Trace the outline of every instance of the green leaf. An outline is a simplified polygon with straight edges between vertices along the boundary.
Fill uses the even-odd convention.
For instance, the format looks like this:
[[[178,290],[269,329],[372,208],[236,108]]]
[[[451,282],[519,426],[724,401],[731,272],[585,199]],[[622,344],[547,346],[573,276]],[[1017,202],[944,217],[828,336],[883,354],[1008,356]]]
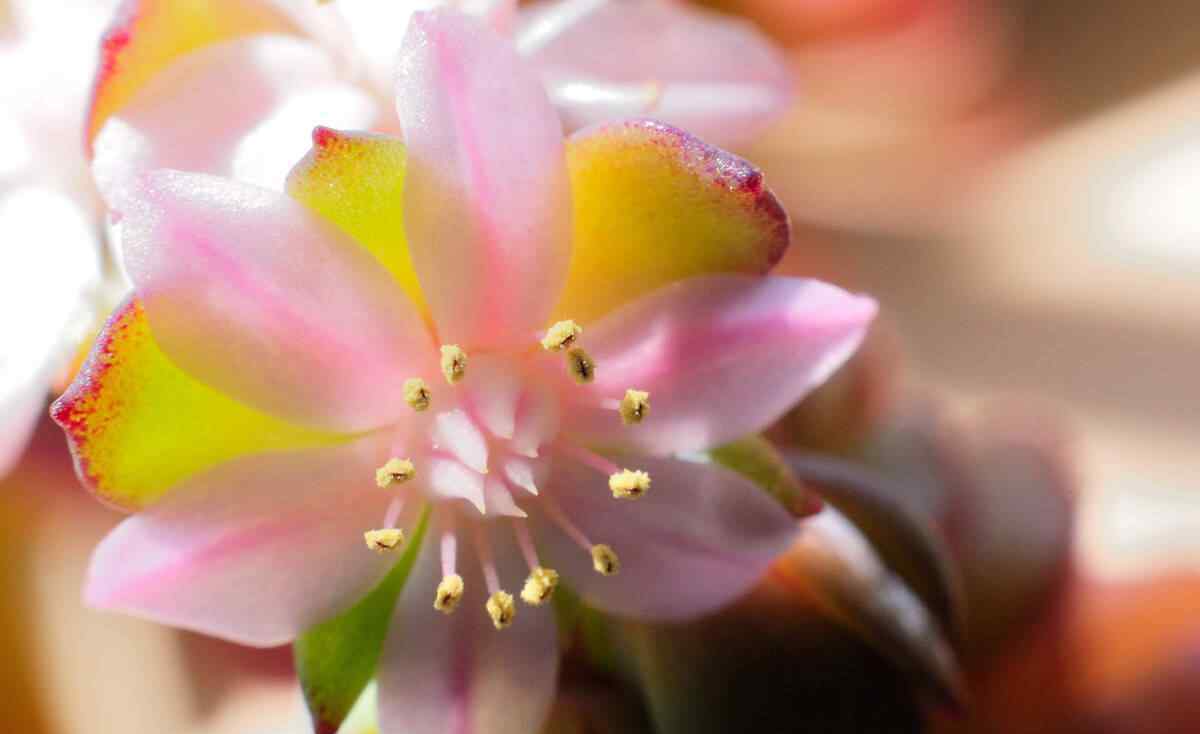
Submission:
[[[711,450],[707,455],[715,462],[744,476],[777,499],[796,517],[805,517],[818,511],[821,506],[820,499],[796,479],[784,458],[772,443],[761,436],[753,435]]]
[[[413,567],[427,531],[429,510],[426,506],[402,556],[382,582],[353,607],[339,615],[310,629],[294,642],[294,654],[298,675],[308,708],[312,717],[316,734],[335,734],[374,675],[398,597]]]

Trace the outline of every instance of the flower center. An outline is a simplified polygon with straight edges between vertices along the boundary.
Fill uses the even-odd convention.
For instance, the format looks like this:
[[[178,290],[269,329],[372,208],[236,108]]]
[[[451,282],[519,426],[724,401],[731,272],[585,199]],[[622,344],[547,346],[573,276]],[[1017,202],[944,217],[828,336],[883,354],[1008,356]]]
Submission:
[[[434,593],[433,606],[447,615],[455,611],[467,589],[457,568],[460,534],[468,536],[488,590],[485,610],[498,630],[510,625],[516,614],[515,598],[503,588],[483,523],[510,517],[516,545],[529,569],[519,599],[535,607],[549,600],[558,584],[560,574],[540,562],[524,507],[536,502],[550,522],[592,558],[594,570],[603,575],[617,574],[620,565],[616,552],[608,545],[593,542],[563,511],[550,490],[551,454],[570,459],[597,470],[597,491],[603,491],[605,478],[615,499],[636,499],[650,490],[651,478],[645,471],[626,469],[583,447],[569,443],[558,434],[563,400],[537,376],[535,360],[557,359],[580,386],[592,381],[598,367],[581,345],[583,329],[571,320],[554,324],[540,341],[541,349],[519,354],[470,354],[458,345],[442,346],[440,364],[444,380],[408,379],[403,387],[405,398],[415,413],[395,428],[390,457],[375,473],[378,487],[396,493],[385,514],[383,527],[365,532],[366,546],[379,553],[393,552],[404,543],[404,534],[397,524],[407,500],[416,492],[433,503],[444,577]],[[623,398],[605,397],[602,403],[613,410],[613,420],[629,425],[643,421],[650,412],[649,393],[629,388]]]

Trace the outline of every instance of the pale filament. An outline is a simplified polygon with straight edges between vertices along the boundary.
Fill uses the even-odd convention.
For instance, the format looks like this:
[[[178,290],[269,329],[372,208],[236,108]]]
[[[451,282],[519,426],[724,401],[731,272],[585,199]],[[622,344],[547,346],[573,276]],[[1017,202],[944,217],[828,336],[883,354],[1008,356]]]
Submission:
[[[526,563],[531,571],[537,568],[541,565],[528,528],[526,522],[519,520],[514,520],[513,523],[514,532],[519,546]]]

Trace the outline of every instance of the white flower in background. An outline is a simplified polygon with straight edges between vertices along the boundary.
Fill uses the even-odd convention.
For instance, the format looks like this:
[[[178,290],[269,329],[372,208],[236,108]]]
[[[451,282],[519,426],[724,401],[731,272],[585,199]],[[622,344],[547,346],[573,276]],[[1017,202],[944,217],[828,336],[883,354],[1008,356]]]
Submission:
[[[101,210],[83,153],[80,131],[92,74],[97,41],[116,4],[114,0],[0,0],[0,307],[4,314],[0,327],[0,475],[7,473],[22,451],[38,417],[42,415],[51,385],[91,327],[96,325],[96,306],[102,299],[104,262]]]

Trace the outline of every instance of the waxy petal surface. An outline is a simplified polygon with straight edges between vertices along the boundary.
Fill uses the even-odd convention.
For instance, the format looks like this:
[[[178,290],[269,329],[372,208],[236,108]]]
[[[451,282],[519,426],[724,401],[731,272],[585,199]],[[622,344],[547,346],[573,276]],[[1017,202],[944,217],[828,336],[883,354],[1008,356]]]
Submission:
[[[338,79],[338,70],[327,50],[310,41],[281,35],[257,35],[207,46],[178,59],[139,88],[101,130],[95,141],[93,171],[99,188],[111,202],[117,188],[142,171],[163,168],[218,174],[280,191],[294,163],[308,150],[311,131],[317,123],[369,130],[380,117],[380,105],[366,93]]]
[[[344,132],[319,126],[312,133],[312,149],[289,173],[286,185],[287,193],[352,237],[375,256],[392,274],[419,309],[424,310],[424,298],[409,255],[404,226],[403,208],[406,153],[402,140],[385,136],[358,132]]]
[[[556,568],[587,601],[603,611],[648,620],[682,620],[709,612],[740,596],[755,583],[778,554],[786,550],[802,526],[777,501],[746,478],[717,465],[671,459],[632,456],[620,458],[629,465],[649,472],[654,481],[651,490],[635,501],[618,501],[597,486],[597,472],[566,457],[556,457],[555,471],[549,489],[568,517],[578,524],[591,542],[609,544],[620,558],[620,571],[615,575],[603,576],[594,572],[590,555],[547,523],[537,537],[545,549],[545,563]]]
[[[456,611],[448,617],[433,608],[434,591],[442,578],[434,532],[430,533],[413,573],[400,597],[393,627],[382,658],[378,675],[381,731],[385,734],[417,734],[427,732],[453,732],[457,734],[527,734],[538,730],[548,712],[555,690],[559,656],[557,632],[551,607],[519,605],[512,626],[496,631],[483,607],[488,596],[482,575],[471,559],[460,562],[458,570],[465,582],[465,594]],[[502,579],[524,579],[526,572],[512,541],[493,532],[498,570]]]
[[[213,43],[253,34],[275,32],[301,34],[301,28],[292,18],[265,0],[126,0],[101,42],[99,66],[93,89],[87,124],[87,141],[89,146],[109,118],[120,111],[141,88],[158,73],[184,55]]]
[[[749,141],[787,108],[792,98],[793,83],[786,60],[766,36],[744,20],[666,0],[551,0],[538,3],[523,12],[514,39],[519,49],[539,68],[567,129],[577,129],[596,122],[627,117],[650,116],[685,129],[706,140],[722,144]]]
[[[421,319],[391,277],[367,251],[285,195],[216,177],[160,170],[144,176],[137,199],[125,207],[122,234],[126,268],[144,305],[156,338],[166,354],[188,372],[254,407],[297,422],[341,430],[362,430],[386,424],[409,412],[401,387],[406,378],[422,373],[434,355]]]
[[[89,605],[125,612],[246,644],[266,646],[286,643],[304,630],[353,604],[382,578],[396,558],[371,552],[362,541],[363,530],[378,526],[390,498],[369,480],[381,455],[376,438],[339,447],[263,454],[236,460],[189,480],[156,506],[124,521],[101,542],[94,554],[84,593]]]
[[[586,332],[587,346],[597,365],[595,382],[573,393],[588,396],[592,405],[569,408],[570,421],[564,425],[574,440],[660,454],[706,450],[764,429],[838,369],[859,346],[876,312],[875,301],[814,280],[781,277],[703,276],[672,284],[609,315]],[[639,425],[625,426],[613,409],[604,407],[604,398],[623,395],[627,388],[649,391],[650,415]]]
[[[584,324],[663,285],[691,276],[713,273],[765,274],[783,255],[789,242],[789,218],[765,184],[759,170],[739,157],[710,146],[681,130],[652,121],[638,120],[601,125],[572,135],[567,145],[573,203],[574,246],[567,286],[555,311],[559,318],[572,318]]]
[[[103,501],[132,511],[156,502],[169,489],[194,474],[234,458],[258,452],[333,444],[347,439],[340,436],[295,426],[243,405],[184,372],[165,355],[152,336],[143,306],[135,300],[128,300],[116,310],[94,344],[91,355],[65,394],[53,406],[52,415],[66,432],[81,478]]]
[[[528,342],[545,324],[562,284],[570,252],[569,197],[560,126],[543,89],[508,43],[474,19],[450,11],[415,14],[405,38],[399,65],[397,104],[409,157],[404,206],[409,247],[441,340],[471,348]]]

